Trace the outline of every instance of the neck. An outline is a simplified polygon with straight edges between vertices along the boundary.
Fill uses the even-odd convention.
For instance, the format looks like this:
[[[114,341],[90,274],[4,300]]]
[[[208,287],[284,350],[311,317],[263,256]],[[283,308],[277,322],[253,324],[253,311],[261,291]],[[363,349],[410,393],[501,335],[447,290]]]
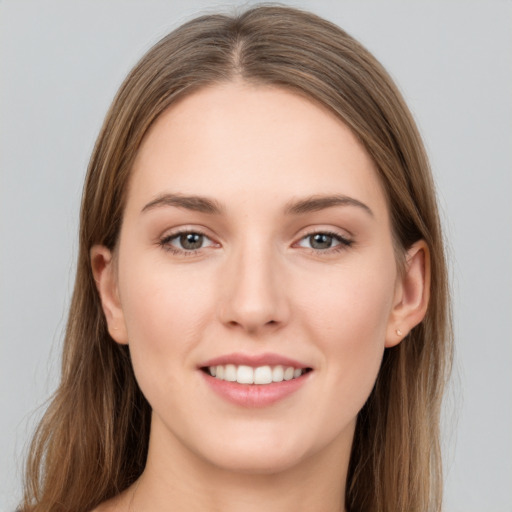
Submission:
[[[147,464],[143,474],[133,487],[130,512],[203,512],[214,511],[233,512],[243,510],[247,512],[287,512],[291,510],[295,512],[344,512],[345,486],[352,439],[338,439],[313,455],[302,459],[291,467],[273,471],[236,471],[216,466],[193,453],[167,432],[163,443],[161,428],[152,428]]]

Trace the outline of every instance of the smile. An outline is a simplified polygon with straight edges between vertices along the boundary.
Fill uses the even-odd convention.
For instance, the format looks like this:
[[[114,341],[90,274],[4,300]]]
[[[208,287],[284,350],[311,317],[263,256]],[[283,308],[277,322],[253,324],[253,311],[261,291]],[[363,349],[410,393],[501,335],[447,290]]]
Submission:
[[[230,382],[236,382],[240,384],[250,384],[263,385],[296,379],[311,369],[305,368],[296,368],[292,366],[285,366],[281,365],[271,366],[267,365],[255,367],[244,365],[226,364],[224,365],[214,365],[203,369],[211,376],[219,380]]]
[[[213,392],[224,400],[239,407],[258,408],[270,406],[284,399],[291,398],[310,381],[315,369],[302,362],[280,354],[270,353],[253,354],[235,353],[230,353],[202,362],[198,367],[205,383]]]

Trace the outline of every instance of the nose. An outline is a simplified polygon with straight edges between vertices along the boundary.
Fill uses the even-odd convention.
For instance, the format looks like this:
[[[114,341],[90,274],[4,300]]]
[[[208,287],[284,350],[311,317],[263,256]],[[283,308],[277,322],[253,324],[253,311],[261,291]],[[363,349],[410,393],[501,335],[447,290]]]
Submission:
[[[219,314],[221,322],[231,328],[239,328],[250,334],[257,334],[265,331],[278,329],[288,321],[290,312],[284,280],[284,270],[280,256],[263,244],[257,244],[251,243],[233,253],[226,263],[227,268],[223,276],[222,295],[219,305]]]

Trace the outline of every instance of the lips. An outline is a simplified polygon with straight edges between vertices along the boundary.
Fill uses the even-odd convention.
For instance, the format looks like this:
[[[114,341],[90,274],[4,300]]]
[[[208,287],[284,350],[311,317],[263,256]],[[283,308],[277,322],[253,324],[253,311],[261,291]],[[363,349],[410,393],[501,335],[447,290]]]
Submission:
[[[237,365],[245,365],[253,368],[266,365],[271,366],[281,365],[286,367],[303,368],[307,368],[308,366],[294,359],[277,354],[271,353],[253,354],[231,353],[205,361],[199,366],[204,367],[232,364]]]
[[[257,355],[235,354],[230,354],[205,361],[200,367],[207,383],[212,390],[228,401],[237,405],[247,407],[261,407],[268,406],[287,397],[300,389],[312,372],[312,368],[300,362],[284,356],[266,353]]]

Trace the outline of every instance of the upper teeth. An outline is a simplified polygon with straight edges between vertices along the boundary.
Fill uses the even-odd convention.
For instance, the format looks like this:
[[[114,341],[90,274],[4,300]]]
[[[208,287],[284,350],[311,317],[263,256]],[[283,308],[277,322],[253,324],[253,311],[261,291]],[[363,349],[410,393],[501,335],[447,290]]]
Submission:
[[[290,380],[299,377],[303,374],[303,369],[291,367],[284,367],[280,365],[276,366],[262,366],[254,368],[246,365],[240,365],[229,364],[208,367],[210,375],[219,379],[232,382],[237,382],[241,384],[268,384],[274,382],[280,382],[284,380]]]

